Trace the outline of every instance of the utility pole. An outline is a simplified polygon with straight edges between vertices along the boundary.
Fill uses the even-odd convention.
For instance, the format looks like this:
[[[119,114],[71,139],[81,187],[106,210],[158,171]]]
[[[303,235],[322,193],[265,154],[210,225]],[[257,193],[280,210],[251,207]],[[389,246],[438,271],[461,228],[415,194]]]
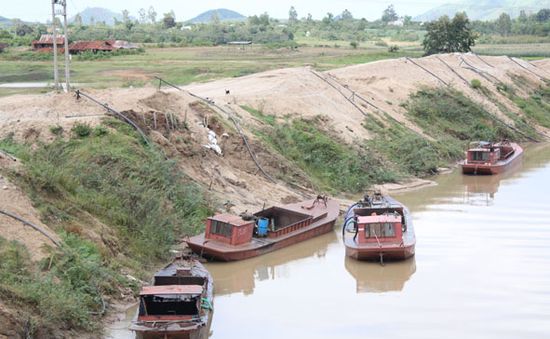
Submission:
[[[66,84],[65,91],[68,92],[70,91],[70,74],[69,61],[70,63],[69,56],[68,38],[67,15],[67,0],[62,0],[63,11],[64,23],[64,43],[65,65],[65,82]]]
[[[56,91],[59,87],[59,77],[58,73],[57,54],[57,40],[56,25],[56,21],[55,4],[59,1],[57,0],[52,0],[52,23],[53,49],[53,53],[54,75],[54,88]]]

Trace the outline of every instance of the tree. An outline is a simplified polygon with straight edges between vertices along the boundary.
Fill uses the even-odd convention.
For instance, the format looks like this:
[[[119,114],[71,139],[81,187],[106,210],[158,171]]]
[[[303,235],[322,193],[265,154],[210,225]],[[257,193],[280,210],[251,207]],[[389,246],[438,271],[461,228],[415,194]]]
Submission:
[[[73,21],[75,25],[80,26],[82,26],[83,23],[82,18],[80,14],[81,13],[77,13],[75,16]]]
[[[383,13],[381,19],[383,22],[387,24],[387,23],[395,21],[398,19],[398,16],[394,8],[393,4],[389,6],[383,11]]]
[[[147,22],[147,13],[145,9],[144,8],[140,8],[138,12],[140,24],[141,23],[143,24]]]
[[[151,23],[155,24],[156,23],[156,19],[157,13],[154,9],[153,6],[150,6],[147,13],[147,16]]]
[[[347,9],[345,9],[341,14],[341,19],[344,20],[352,20],[353,18],[353,16],[351,12]]]
[[[410,26],[412,23],[412,16],[406,15],[403,18],[403,25],[406,26]]]
[[[550,18],[550,9],[542,9],[537,12],[535,16],[535,17],[538,22],[545,22],[549,20]]]
[[[521,22],[526,22],[528,21],[528,17],[525,10],[520,10],[520,13],[518,17],[518,21]]]
[[[470,27],[469,21],[465,13],[457,13],[452,20],[447,16],[442,16],[436,21],[430,22],[427,26],[427,33],[422,43],[426,54],[427,55],[439,53],[466,52],[471,51],[471,46],[475,45],[475,40],[477,37],[477,33],[473,32]]]
[[[332,13],[328,12],[326,16],[322,19],[322,23],[327,26],[331,24],[332,23],[334,19],[334,15]]]
[[[164,14],[163,23],[163,27],[166,29],[168,29],[176,26],[175,15],[174,11],[172,10],[171,12],[167,13]]]
[[[33,28],[30,26],[26,24],[20,24],[16,26],[16,30],[15,31],[17,36],[24,36],[28,34],[32,34],[33,32]]]
[[[122,17],[123,23],[125,23],[129,21],[130,21],[129,12],[128,10],[124,9],[122,12]]]
[[[294,7],[295,6],[291,6],[289,12],[289,19],[288,21],[290,25],[293,25],[297,23],[298,21],[298,14]]]
[[[504,13],[502,13],[496,21],[496,27],[498,32],[503,36],[505,36],[511,33],[512,27],[512,22],[511,18],[508,14]]]

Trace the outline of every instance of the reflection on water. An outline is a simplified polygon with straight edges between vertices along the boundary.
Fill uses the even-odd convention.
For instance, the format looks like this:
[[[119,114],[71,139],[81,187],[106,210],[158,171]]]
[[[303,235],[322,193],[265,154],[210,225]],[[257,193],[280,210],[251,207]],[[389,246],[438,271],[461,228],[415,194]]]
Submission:
[[[253,293],[256,282],[260,282],[268,280],[273,280],[286,277],[288,272],[283,265],[289,262],[305,258],[323,258],[326,254],[328,245],[338,242],[334,231],[330,233],[313,239],[305,243],[300,243],[291,247],[292,250],[286,250],[275,251],[262,256],[257,257],[242,261],[225,263],[223,262],[211,262],[206,265],[207,269],[211,272],[215,283],[215,296],[237,293],[248,295]]]
[[[416,259],[413,257],[403,261],[393,262],[389,262],[384,265],[380,265],[380,263],[359,261],[346,257],[345,260],[345,268],[356,281],[356,293],[376,293],[392,291],[401,291],[405,284],[416,271]]]
[[[416,255],[412,260],[388,264],[383,267],[375,263],[358,262],[346,257],[339,230],[294,246],[245,261],[230,263],[209,263],[208,267],[215,280],[215,309],[211,338],[522,338],[546,338],[550,332],[550,179],[550,144],[526,147],[523,164],[502,176],[465,177],[458,172],[436,178],[439,185],[397,195],[397,199],[408,206],[413,216],[417,238]]]

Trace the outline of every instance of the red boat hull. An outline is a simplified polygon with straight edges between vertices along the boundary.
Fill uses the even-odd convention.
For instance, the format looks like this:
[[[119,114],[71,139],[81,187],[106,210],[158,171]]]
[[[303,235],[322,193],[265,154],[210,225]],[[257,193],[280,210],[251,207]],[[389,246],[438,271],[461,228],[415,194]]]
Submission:
[[[271,252],[312,238],[332,231],[336,220],[339,214],[339,205],[337,201],[329,200],[326,207],[320,205],[308,211],[316,215],[326,215],[307,226],[286,234],[272,238],[259,238],[255,237],[248,243],[240,245],[232,245],[212,239],[205,239],[204,233],[193,237],[186,241],[190,249],[200,256],[211,259],[222,261],[234,261],[247,259]],[[307,205],[311,205],[313,200],[296,204],[286,205],[285,208],[294,209],[298,211],[303,211],[300,206]]]
[[[360,260],[380,261],[381,259],[386,260],[403,260],[408,258],[414,256],[415,252],[415,244],[403,247],[398,246],[396,247],[382,247],[382,248],[370,246],[361,247],[361,246],[354,247],[347,245],[346,248],[346,255],[355,259]]]
[[[200,235],[192,238],[187,242],[192,251],[204,257],[221,261],[233,261],[242,260],[254,257],[274,251],[312,238],[332,231],[334,226],[335,220],[333,220],[308,230],[294,235],[283,240],[278,241],[255,248],[232,249],[228,250],[226,246],[218,246],[221,245],[214,242],[208,242],[204,243],[204,235]]]
[[[523,153],[523,149],[519,145],[512,143],[512,147],[514,148],[514,152],[509,158],[502,160],[498,161],[494,164],[474,163],[468,163],[465,161],[461,162],[460,165],[462,169],[463,174],[480,175],[492,175],[499,174],[505,171],[517,162],[521,157]]]

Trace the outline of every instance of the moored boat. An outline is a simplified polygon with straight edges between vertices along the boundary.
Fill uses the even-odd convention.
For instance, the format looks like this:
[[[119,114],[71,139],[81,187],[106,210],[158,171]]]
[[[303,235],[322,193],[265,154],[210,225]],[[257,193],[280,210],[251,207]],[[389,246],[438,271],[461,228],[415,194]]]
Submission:
[[[522,156],[523,150],[518,144],[506,140],[496,143],[481,141],[470,143],[469,149],[466,152],[466,159],[459,163],[464,174],[486,174],[490,175],[500,173],[506,170]]]
[[[339,214],[339,204],[335,201],[319,195],[317,198],[297,203],[278,206],[269,207],[251,215],[243,215],[219,214],[207,219],[205,233],[198,235],[187,240],[187,244],[193,251],[201,256],[222,261],[230,261],[246,259],[263,254],[307,240],[311,238],[331,231]]]
[[[360,260],[376,260],[382,263],[386,260],[397,260],[409,258],[414,255],[416,241],[410,213],[404,205],[389,196],[376,193],[371,197],[367,194],[362,200],[350,206],[345,216],[342,232],[347,256]]]
[[[135,332],[138,339],[199,339],[208,338],[213,309],[213,280],[210,274],[198,260],[190,257],[178,257],[171,263],[155,274],[152,286],[144,286],[140,292],[139,306],[136,317],[129,328]]]

